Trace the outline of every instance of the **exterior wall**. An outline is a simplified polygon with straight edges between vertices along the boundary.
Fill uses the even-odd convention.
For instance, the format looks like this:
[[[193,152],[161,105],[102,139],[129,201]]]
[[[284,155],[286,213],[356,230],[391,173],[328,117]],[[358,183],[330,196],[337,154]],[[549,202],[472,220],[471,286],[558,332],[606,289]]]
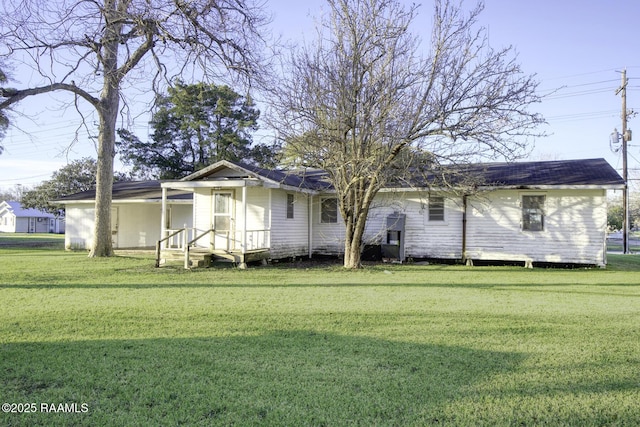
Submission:
[[[606,190],[547,190],[543,191],[497,190],[473,197],[469,197],[467,211],[467,258],[479,260],[566,263],[605,265],[606,224]],[[462,259],[462,233],[463,205],[462,196],[439,194],[445,198],[445,221],[430,221],[428,213],[428,195],[418,192],[385,192],[378,195],[370,212],[364,239],[365,244],[374,243],[379,245],[385,237],[386,217],[393,212],[406,213],[405,234],[405,256],[416,258]],[[315,196],[313,204],[313,253],[337,255],[344,253],[344,226],[341,218],[334,224],[320,224],[320,198],[329,196]],[[544,231],[522,231],[522,195],[546,195]]]
[[[258,249],[262,249],[270,246],[270,236],[269,227],[270,219],[272,214],[269,208],[269,191],[261,187],[247,187],[246,192],[247,199],[246,210],[246,244],[248,250]],[[235,224],[236,228],[235,239],[236,247],[241,249],[242,245],[242,230],[245,225],[242,198],[242,189],[237,189],[236,194],[235,205],[236,219]]]
[[[169,229],[176,229],[186,227],[193,227],[193,208],[192,204],[175,204],[169,203],[170,213],[170,220]],[[158,228],[160,228],[160,222],[158,222]]]
[[[49,217],[17,217],[11,213],[7,213],[0,218],[0,232],[33,233],[51,233],[64,232],[64,219],[56,219]]]
[[[405,227],[405,256],[420,258],[461,258],[462,246],[462,215],[461,198],[445,197],[445,221],[429,221],[428,210],[428,197],[425,193],[417,192],[382,192],[377,195],[370,210],[364,236],[364,244],[381,244],[386,238],[386,226],[387,216],[395,212],[406,214]],[[314,253],[335,255],[344,253],[344,226],[342,218],[338,215],[338,222],[333,224],[324,224],[320,222],[320,199],[330,196],[315,196],[313,206],[313,247]]]
[[[66,204],[66,211],[65,249],[70,250],[81,250],[90,248],[93,240],[94,218],[94,204]]]
[[[336,223],[321,223],[321,201],[326,198],[336,197],[332,195],[321,195],[312,197],[312,215],[311,219],[312,239],[312,251],[314,254],[327,255],[340,255],[344,254],[344,246],[345,230],[344,223],[339,211]]]
[[[306,194],[297,192],[290,192],[279,189],[270,189],[271,197],[271,258],[275,259],[288,257],[303,256],[308,255],[309,234],[309,224],[308,220],[309,204],[309,198]],[[293,218],[287,218],[287,194],[294,195],[293,212]]]
[[[473,260],[569,263],[605,265],[606,221],[606,190],[573,190],[496,190],[468,198],[467,210],[466,257]],[[294,219],[286,219],[287,190],[259,187],[247,187],[247,230],[270,229],[271,258],[307,255],[309,230],[311,234],[314,254],[342,255],[344,248],[344,226],[339,214],[336,223],[321,223],[320,201],[333,195],[311,196],[311,217],[308,216],[309,197],[301,193],[289,192],[295,196]],[[445,197],[444,221],[429,221],[428,194],[411,191],[406,192],[380,192],[372,206],[364,238],[365,244],[380,244],[386,237],[386,219],[389,214],[397,212],[406,214],[405,235],[405,257],[410,258],[462,259],[462,236],[463,202],[461,196],[441,193],[434,195]],[[545,195],[544,229],[540,231],[522,231],[522,195]],[[202,230],[210,229],[212,220],[212,189],[201,189],[194,198],[195,227]],[[236,231],[243,224],[242,189],[234,189],[233,215]]]
[[[158,204],[144,204],[140,203],[130,204],[120,204],[114,203],[111,209],[117,209],[117,222],[115,230],[112,227],[112,235],[114,244],[114,248],[148,248],[155,247],[156,243],[160,238],[161,214],[161,206]]]
[[[194,196],[194,222],[195,232],[200,234],[212,228],[213,220],[213,194],[217,191],[230,191],[232,195],[231,220],[231,236],[230,249],[240,250],[242,241],[242,230],[245,224],[242,197],[243,193],[242,188],[234,188],[218,190],[213,190],[209,188],[196,189]],[[247,217],[246,225],[247,231],[247,249],[269,246],[269,233],[264,231],[269,229],[270,214],[269,203],[269,190],[259,187],[247,187],[246,191],[247,197],[246,213]],[[200,247],[210,247],[212,238],[210,235],[202,238],[195,244]],[[220,242],[221,234],[216,242]]]
[[[20,233],[28,233],[29,231],[29,219],[25,217],[16,217],[15,226],[15,232]]]
[[[26,220],[27,225],[27,229],[29,233],[51,233],[51,223],[52,219],[45,217],[32,217],[30,218],[20,218]]]
[[[161,223],[161,203],[121,203],[113,202],[112,207],[112,235],[114,248],[153,248],[160,237]],[[65,248],[69,250],[79,250],[90,249],[92,245],[95,220],[94,217],[95,211],[93,202],[86,204],[67,204],[66,209],[66,217]],[[181,228],[185,223],[190,227],[192,222],[191,205],[172,205],[172,222]]]
[[[606,190],[558,190],[534,191],[500,190],[476,198],[468,203],[467,257],[471,259],[590,264],[605,265],[606,220]],[[544,217],[544,229],[540,231],[522,231],[522,195],[545,195]]]
[[[198,234],[199,234],[211,228],[212,220],[211,212],[212,208],[212,202],[211,189],[197,189],[194,191],[193,202],[193,226]],[[202,242],[197,242],[199,246],[208,246],[204,241]]]
[[[386,208],[371,211],[369,223],[376,222],[375,226],[383,240],[386,238],[386,217],[395,212],[406,214],[405,225],[405,258],[430,258],[459,259],[462,255],[462,204],[461,197],[443,193],[433,193],[432,196],[444,197],[444,220],[430,220],[428,204],[430,195],[426,192],[411,191],[407,192],[380,193],[376,200],[377,204]],[[369,224],[368,228],[374,228],[373,224]]]
[[[5,212],[0,218],[0,232],[16,232],[16,218],[14,214],[10,212]]]

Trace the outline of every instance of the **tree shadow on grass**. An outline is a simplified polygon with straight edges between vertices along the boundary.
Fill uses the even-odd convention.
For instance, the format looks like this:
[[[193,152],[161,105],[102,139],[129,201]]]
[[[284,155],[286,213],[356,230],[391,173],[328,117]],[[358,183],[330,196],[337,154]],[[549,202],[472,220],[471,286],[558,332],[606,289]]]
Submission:
[[[0,423],[12,425],[366,425],[398,425],[467,424],[473,420],[460,418],[446,409],[450,403],[467,395],[474,384],[494,375],[515,370],[525,356],[520,354],[483,351],[460,347],[397,342],[357,336],[344,336],[303,330],[299,331],[278,331],[267,335],[233,337],[25,343],[13,343],[0,346],[1,397],[7,402],[87,403],[87,413],[55,414],[0,414]]]

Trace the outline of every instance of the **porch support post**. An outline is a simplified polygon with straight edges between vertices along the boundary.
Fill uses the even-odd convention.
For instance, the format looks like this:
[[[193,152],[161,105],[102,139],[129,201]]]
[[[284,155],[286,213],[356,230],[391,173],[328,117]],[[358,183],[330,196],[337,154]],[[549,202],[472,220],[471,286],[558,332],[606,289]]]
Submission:
[[[308,216],[307,220],[308,224],[308,256],[311,260],[313,252],[313,195],[309,194],[308,197]]]
[[[162,192],[161,203],[161,231],[160,240],[164,239],[167,234],[167,226],[166,222],[167,218],[167,188],[162,187],[161,192]],[[162,248],[166,248],[166,241],[162,243]]]
[[[246,262],[247,228],[247,188],[246,183],[242,188],[242,208],[243,214],[242,229],[242,233],[241,252],[242,250],[241,261],[239,267],[242,268],[247,268]]]

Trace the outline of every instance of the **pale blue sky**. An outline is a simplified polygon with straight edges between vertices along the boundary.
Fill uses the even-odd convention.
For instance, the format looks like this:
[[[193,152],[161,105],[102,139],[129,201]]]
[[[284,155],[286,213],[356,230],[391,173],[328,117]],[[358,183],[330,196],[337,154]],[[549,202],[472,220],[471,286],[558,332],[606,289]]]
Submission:
[[[569,159],[603,157],[616,168],[621,168],[621,155],[610,152],[609,136],[614,127],[621,128],[621,98],[614,93],[620,85],[620,70],[626,67],[629,80],[627,108],[640,111],[640,60],[638,56],[640,39],[640,3],[633,0],[487,0],[479,22],[488,28],[492,47],[513,45],[519,54],[518,58],[525,72],[537,74],[542,95],[556,91],[535,108],[545,116],[549,124],[542,129],[550,136],[536,140],[532,159]],[[11,131],[3,142],[7,150],[0,157],[0,188],[10,188],[18,184],[32,185],[49,178],[51,174],[69,161],[86,156],[96,157],[93,143],[84,135],[66,155],[64,150],[72,139],[79,120],[73,109],[60,110],[58,105],[47,97],[26,100],[17,110],[32,118],[20,117],[16,123],[22,131]],[[326,5],[323,0],[267,0],[267,6],[274,15],[273,32],[287,39],[314,38],[314,19]],[[428,43],[433,3],[423,0],[419,16],[414,25]],[[629,168],[640,168],[640,126],[629,150]],[[136,129],[144,139],[147,119],[141,118],[136,121]],[[639,118],[630,118],[629,128],[633,129]]]

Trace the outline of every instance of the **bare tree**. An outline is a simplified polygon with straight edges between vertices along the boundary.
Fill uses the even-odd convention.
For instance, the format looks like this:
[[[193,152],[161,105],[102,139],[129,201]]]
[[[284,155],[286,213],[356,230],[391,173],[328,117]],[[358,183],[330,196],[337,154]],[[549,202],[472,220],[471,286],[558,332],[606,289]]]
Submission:
[[[4,110],[0,110],[0,142],[4,138],[6,130],[9,126],[9,118]],[[6,74],[2,67],[3,63],[0,63],[0,101],[3,99],[2,94],[6,90],[1,86],[6,83],[8,79]],[[2,154],[4,150],[4,146],[0,143],[0,154]]]
[[[275,124],[288,144],[287,151],[290,157],[305,159],[308,165],[326,170],[337,195],[339,208],[346,227],[344,267],[360,268],[361,245],[369,210],[378,191],[392,180],[408,178],[410,160],[417,158],[422,169],[440,169],[439,165],[497,157],[512,159],[527,153],[527,136],[533,136],[537,125],[543,122],[542,116],[528,112],[528,107],[539,99],[535,93],[537,85],[532,76],[522,74],[511,47],[495,50],[489,46],[485,29],[476,29],[478,17],[484,6],[480,3],[467,13],[458,5],[446,0],[436,0],[430,46],[424,46],[409,30],[417,15],[417,6],[405,8],[397,0],[328,0],[330,11],[321,22],[317,40],[293,53],[275,97]]]
[[[122,106],[128,106],[124,88],[138,88],[143,84],[154,91],[177,76],[190,73],[202,78],[228,81],[230,75],[255,76],[260,67],[260,31],[267,22],[260,5],[251,0],[57,0],[53,1],[24,0],[0,3],[0,59],[19,61],[31,67],[42,80],[34,86],[22,89],[2,90],[0,102],[0,110],[5,109],[27,97],[57,91],[72,93],[74,103],[83,100],[93,107],[99,121],[95,226],[93,246],[89,256],[111,256],[112,250],[110,223],[113,174],[113,161],[115,154],[116,124]]]

